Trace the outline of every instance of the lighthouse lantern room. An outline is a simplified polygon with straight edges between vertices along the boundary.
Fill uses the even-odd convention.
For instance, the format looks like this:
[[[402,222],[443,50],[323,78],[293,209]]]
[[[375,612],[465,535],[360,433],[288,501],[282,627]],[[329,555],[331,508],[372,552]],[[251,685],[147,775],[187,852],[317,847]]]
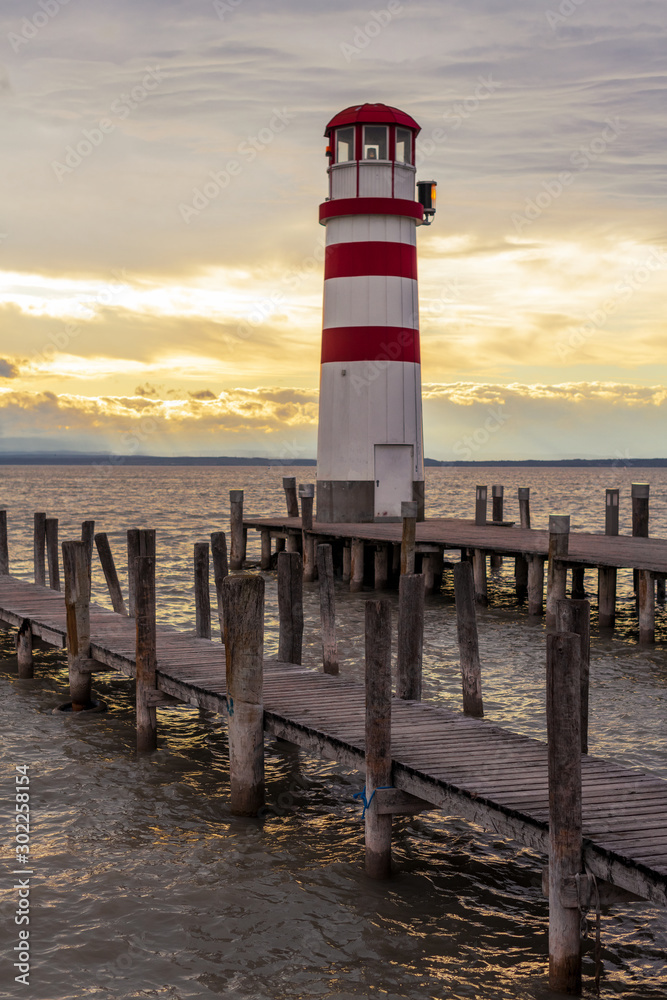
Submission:
[[[408,114],[383,104],[366,104],[348,108],[335,116],[326,127],[329,183],[329,197],[320,207],[320,221],[326,228],[326,244],[317,467],[317,520],[330,523],[401,519],[401,501],[417,500],[420,519],[424,509],[423,446],[416,243],[416,226],[431,223],[435,208],[435,182],[420,182],[419,199],[415,199],[415,141],[420,127]]]

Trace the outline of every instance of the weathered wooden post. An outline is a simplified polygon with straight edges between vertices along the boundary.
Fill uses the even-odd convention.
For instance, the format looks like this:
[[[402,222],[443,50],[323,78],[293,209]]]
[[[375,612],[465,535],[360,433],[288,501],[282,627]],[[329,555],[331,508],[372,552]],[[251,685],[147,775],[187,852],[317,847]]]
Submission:
[[[578,635],[580,640],[580,663],[581,749],[582,754],[588,754],[589,687],[590,669],[590,602],[583,599],[564,599],[557,602],[557,618],[556,627],[558,632],[572,633]]]
[[[355,538],[351,540],[350,550],[351,554],[351,561],[350,592],[359,592],[363,590],[364,572],[364,561],[365,545],[363,539],[357,539]]]
[[[492,521],[495,523],[503,523],[504,494],[504,487],[500,484],[492,485]],[[503,559],[502,555],[496,554],[492,554],[490,558],[490,565],[492,569],[498,569],[502,567],[503,563]]]
[[[157,749],[157,729],[156,706],[157,682],[155,569],[155,534],[151,531],[141,531],[139,538],[139,553],[134,563],[136,611],[136,720],[138,752],[151,752]]]
[[[95,525],[95,520],[87,520],[82,522],[81,533],[81,540],[86,544],[86,548],[89,570],[88,570],[90,579],[92,576],[92,558],[94,545]]]
[[[617,567],[600,567],[598,571],[598,616],[599,626],[605,628],[614,626],[616,609],[617,575]],[[605,505],[605,534],[615,536],[619,534],[619,489],[607,489]]]
[[[303,611],[303,583],[302,560],[300,554],[284,552],[278,555],[278,596],[279,618],[279,644],[278,657],[279,661],[301,665],[302,660],[302,643],[304,622]]]
[[[314,484],[304,484],[299,487],[299,492],[301,500],[302,538],[303,564],[304,580],[312,583],[316,578],[315,539],[312,533],[313,525],[313,510],[315,491]]]
[[[59,555],[58,538],[58,519],[54,518],[45,518],[45,535],[49,577],[49,587],[54,590],[60,591]]]
[[[34,561],[34,569],[35,583],[42,586],[46,585],[45,547],[46,545],[46,516],[45,512],[36,512],[34,515],[34,535],[33,539]]]
[[[244,490],[231,490],[229,495],[230,497],[230,530],[231,546],[229,559],[229,563],[231,571],[243,569],[243,551],[244,547],[243,530],[243,512]]]
[[[410,700],[421,700],[425,592],[423,574],[404,574],[400,576],[399,587],[398,631],[397,640],[397,675],[396,694],[398,698]]]
[[[582,833],[580,699],[580,636],[569,633],[558,632],[547,635],[547,711],[549,798],[549,985],[553,990],[579,995],[581,991],[580,913],[576,903],[572,904],[565,894],[568,888],[574,888],[575,878],[582,870]]]
[[[534,554],[527,557],[528,565],[528,578],[527,582],[528,594],[528,613],[533,616],[541,616],[543,612],[544,600],[544,566],[545,558],[540,555]]]
[[[228,564],[226,534],[221,531],[211,533],[211,551],[213,566],[214,581],[216,590],[219,622],[222,640],[224,643],[224,616],[222,598],[222,585],[229,572]]]
[[[528,558],[524,555],[517,555],[515,558],[515,590],[518,602],[523,604],[528,594]],[[523,488],[518,488],[518,493],[520,524],[521,529],[530,529],[530,489],[525,487]]]
[[[261,550],[260,569],[264,571],[271,569],[272,551],[271,532],[269,528],[263,528],[260,533],[261,535]]]
[[[656,592],[656,602],[660,604],[665,604],[666,598],[666,580],[664,576],[655,578]]]
[[[530,506],[530,488],[526,487],[522,488],[518,488],[518,494],[520,521],[520,527],[523,529],[531,529]]]
[[[475,514],[475,524],[479,526],[487,525],[487,495],[488,489],[486,485],[476,485],[476,491]]]
[[[473,569],[475,592],[475,599],[478,604],[485,606],[488,604],[487,573],[486,551],[479,549],[474,549],[472,565]]]
[[[79,541],[67,541],[62,543],[63,570],[65,582],[65,599],[67,623],[67,641],[70,695],[73,712],[82,711],[89,707],[91,698],[90,647],[90,585],[86,543]]]
[[[472,565],[467,562],[461,562],[454,567],[454,581],[457,621],[457,631],[462,678],[463,710],[465,714],[475,717],[483,717],[483,709],[481,671],[475,605],[475,597]]]
[[[557,601],[566,597],[567,569],[560,560],[567,556],[569,544],[570,515],[549,515],[549,541],[546,612],[546,625],[549,629],[556,625],[556,613]]]
[[[342,579],[344,583],[350,583],[352,575],[352,553],[351,544],[345,543],[343,549],[343,564]]]
[[[106,533],[97,533],[94,538],[100,561],[107,585],[113,609],[117,614],[128,615],[123,597],[119,580],[108,537]]]
[[[18,666],[18,677],[22,679],[31,679],[34,675],[34,667],[32,641],[32,631],[30,619],[23,619],[19,627],[15,638]]]
[[[283,486],[285,493],[288,517],[299,518],[299,508],[297,496],[297,492],[296,477],[283,477]]]
[[[415,564],[416,525],[418,514],[418,503],[415,501],[405,501],[401,503],[401,514],[403,522],[401,549],[401,575],[410,574],[414,574]]]
[[[631,487],[632,517],[632,533],[633,537],[648,537],[649,533],[649,504],[650,484],[633,483]],[[638,594],[639,578],[637,569],[633,569],[633,574],[634,588],[635,594]]]
[[[208,542],[197,542],[194,546],[194,581],[196,620],[196,635],[200,638],[211,639],[210,577],[210,552]]]
[[[301,532],[289,531],[287,535],[286,544],[286,551],[289,553],[301,553]]]
[[[366,803],[365,816],[365,871],[371,878],[386,879],[391,873],[391,842],[392,820],[391,814],[379,814],[376,790],[391,786],[391,608],[388,601],[367,601],[365,615],[365,680],[366,702],[365,741],[366,783],[365,788]]]
[[[136,560],[139,555],[139,529],[127,529],[127,550],[128,572],[128,615],[135,618],[136,598]]]
[[[585,581],[585,566],[573,566],[571,569],[571,596],[573,600],[586,600]]]
[[[650,570],[638,570],[638,608],[639,630],[639,642],[643,644],[652,644],[655,640],[655,598],[654,577]]]
[[[374,586],[377,591],[387,590],[389,583],[389,545],[380,543],[375,547],[374,564]]]
[[[258,575],[240,577],[226,577],[222,586],[225,632],[227,706],[229,742],[231,811],[234,816],[256,816],[265,802],[264,771],[263,704],[264,579]],[[282,553],[279,559],[291,558],[289,554]]]
[[[7,510],[3,508],[0,512],[0,575],[9,575],[8,529],[7,520]]]
[[[320,592],[320,604],[323,658],[323,668],[325,673],[335,675],[339,674],[339,664],[335,625],[335,606],[334,573],[332,548],[330,544],[318,544],[317,549],[317,562]]]

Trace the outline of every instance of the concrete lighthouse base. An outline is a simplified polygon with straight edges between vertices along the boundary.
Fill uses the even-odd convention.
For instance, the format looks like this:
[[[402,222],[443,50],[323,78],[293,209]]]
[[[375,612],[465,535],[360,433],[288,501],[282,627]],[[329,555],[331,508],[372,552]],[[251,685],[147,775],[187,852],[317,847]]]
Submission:
[[[375,517],[375,481],[352,481],[318,480],[317,485],[317,501],[316,520],[322,523],[359,523],[381,521],[400,521],[400,517]],[[405,497],[406,500],[412,499],[418,503],[418,520],[424,520],[424,481],[414,481],[412,485],[412,497]]]

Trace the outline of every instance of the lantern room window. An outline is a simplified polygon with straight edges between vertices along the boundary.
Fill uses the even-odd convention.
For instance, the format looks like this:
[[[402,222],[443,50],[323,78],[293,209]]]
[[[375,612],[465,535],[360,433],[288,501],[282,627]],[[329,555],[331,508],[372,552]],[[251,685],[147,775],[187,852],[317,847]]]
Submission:
[[[354,127],[344,128],[336,130],[336,163],[348,162],[354,159]]]
[[[396,150],[395,161],[403,163],[412,164],[412,134],[409,130],[401,128],[397,128],[396,133]]]
[[[385,160],[388,158],[387,153],[387,130],[386,126],[372,126],[368,125],[364,127],[363,158],[367,160]]]

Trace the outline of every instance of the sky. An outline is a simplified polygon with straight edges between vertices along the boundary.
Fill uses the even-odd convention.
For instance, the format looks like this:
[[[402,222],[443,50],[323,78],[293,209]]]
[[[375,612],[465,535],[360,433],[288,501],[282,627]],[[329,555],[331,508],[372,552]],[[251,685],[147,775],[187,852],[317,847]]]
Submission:
[[[376,3],[249,0],[22,0],[0,7],[0,125],[3,135],[0,210],[0,450],[81,450],[128,454],[255,455],[287,460],[316,456],[324,233],[317,215],[327,189],[324,126],[340,109],[368,101],[398,106],[419,121],[418,178],[438,181],[438,211],[432,226],[418,229],[425,454],[443,460],[597,457],[619,459],[667,456],[667,247],[665,143],[667,6],[663,0],[432,0]]]

